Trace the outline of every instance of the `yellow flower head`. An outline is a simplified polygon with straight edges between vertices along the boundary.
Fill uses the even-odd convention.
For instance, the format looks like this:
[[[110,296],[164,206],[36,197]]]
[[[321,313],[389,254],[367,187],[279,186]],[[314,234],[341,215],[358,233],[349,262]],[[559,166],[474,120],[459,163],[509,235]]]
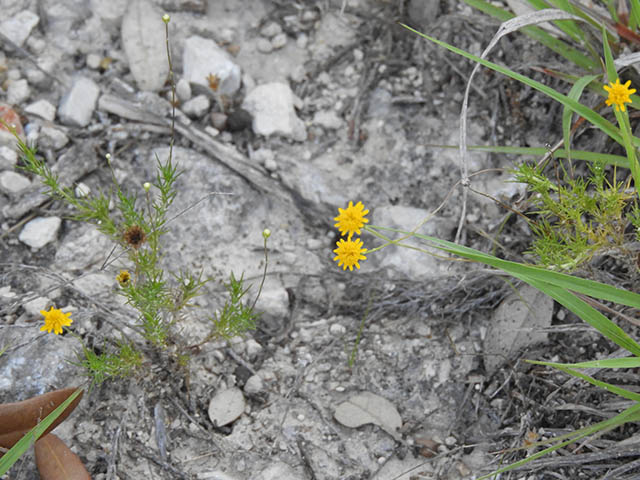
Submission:
[[[131,276],[129,272],[125,270],[120,270],[119,274],[116,277],[116,279],[120,285],[120,286],[124,287],[128,285],[131,279]]]
[[[56,309],[52,306],[49,311],[43,310],[39,312],[44,316],[45,325],[41,327],[41,331],[45,330],[50,333],[52,330],[55,335],[62,334],[62,327],[69,326],[73,321],[70,317],[71,313],[64,313],[60,310]]]
[[[367,252],[367,249],[363,248],[362,249],[363,243],[358,237],[353,241],[350,235],[347,240],[341,239],[337,242],[337,248],[333,252],[337,254],[334,258],[334,261],[338,261],[338,266],[343,266],[343,270],[349,268],[352,272],[354,266],[358,269],[360,268],[359,261],[367,259],[363,254]]]
[[[333,219],[337,221],[335,225],[342,235],[349,234],[349,238],[353,233],[360,234],[360,230],[369,220],[363,217],[369,213],[369,210],[364,210],[364,206],[360,201],[354,206],[350,200],[348,207],[344,209],[339,208],[339,215]]]
[[[609,95],[606,101],[607,106],[615,105],[616,110],[624,112],[625,110],[625,103],[631,103],[630,95],[636,92],[636,89],[629,88],[631,82],[629,79],[624,85],[620,84],[620,80],[618,77],[615,83],[610,82],[610,84],[604,86],[605,91],[607,91]]]

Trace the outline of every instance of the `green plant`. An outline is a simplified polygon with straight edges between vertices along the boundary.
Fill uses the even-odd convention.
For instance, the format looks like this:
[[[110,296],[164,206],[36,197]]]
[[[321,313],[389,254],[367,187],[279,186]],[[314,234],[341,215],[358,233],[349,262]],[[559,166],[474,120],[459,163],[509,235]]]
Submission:
[[[201,294],[209,279],[202,279],[202,273],[195,274],[187,270],[170,271],[161,263],[163,246],[162,238],[169,228],[168,212],[176,197],[176,181],[181,174],[173,159],[174,130],[172,122],[168,159],[164,162],[156,158],[156,179],[143,185],[144,198],[139,200],[137,192],[126,192],[120,185],[112,168],[110,155],[105,156],[111,172],[112,186],[109,191],[85,196],[77,196],[72,186],[67,186],[37,154],[36,149],[28,145],[15,134],[21,154],[20,169],[39,178],[47,188],[46,193],[54,199],[71,206],[74,212],[71,219],[93,225],[119,247],[120,253],[105,263],[106,267],[123,256],[132,267],[128,270],[121,270],[116,279],[119,287],[118,292],[138,313],[133,330],[156,350],[170,352],[183,364],[189,357],[186,353],[188,347],[172,334],[172,328],[183,316],[185,310],[194,306],[192,300]],[[143,364],[143,353],[140,342],[129,339],[107,342],[97,351],[83,344],[78,360],[75,364],[85,369],[94,382],[99,383],[107,379],[129,375]],[[229,297],[220,314],[212,315],[213,330],[202,343],[218,337],[227,339],[255,328],[255,322],[258,316],[254,308],[263,284],[251,307],[243,303],[249,288],[244,286],[243,277],[237,278],[232,273],[228,289]],[[50,312],[41,312],[45,317],[45,329],[59,334],[72,323],[70,315],[52,307]],[[175,89],[169,43],[168,24],[170,20],[168,15],[164,15],[168,59],[173,101],[175,105]],[[265,246],[265,268],[262,281],[264,283],[268,261],[266,256],[268,234],[263,232]],[[175,106],[172,118],[175,122]],[[178,348],[167,349],[170,345]]]
[[[640,394],[598,380],[579,371],[584,368],[634,368],[640,365],[640,345],[621,328],[593,307],[601,300],[640,309],[640,294],[564,273],[557,270],[573,270],[599,252],[622,247],[628,236],[629,227],[633,228],[633,237],[637,237],[639,216],[637,198],[640,187],[640,167],[636,154],[640,139],[632,134],[626,103],[632,108],[638,107],[638,99],[630,96],[636,91],[619,81],[610,46],[610,22],[576,12],[572,4],[559,0],[558,4],[568,12],[550,11],[511,20],[501,16],[505,22],[481,58],[405,26],[408,30],[455,53],[534,88],[564,106],[562,131],[564,150],[557,148],[550,152],[539,152],[546,157],[537,165],[522,164],[515,169],[516,180],[528,185],[535,216],[527,219],[535,236],[532,249],[542,266],[512,262],[455,243],[415,233],[428,219],[423,220],[412,232],[365,224],[362,212],[353,212],[352,203],[336,219],[342,234],[349,233],[348,239],[339,241],[335,259],[344,268],[359,267],[359,262],[389,244],[414,249],[432,255],[431,251],[403,241],[412,238],[451,255],[487,265],[527,283],[548,295],[630,354],[629,358],[567,364],[535,361],[530,362],[551,366],[636,403],[615,417],[552,439],[521,447],[552,445],[482,478],[486,478],[511,470],[569,444],[630,422],[640,421]],[[489,61],[485,57],[501,36],[521,28],[590,73],[582,77],[564,76],[574,84],[566,95],[526,76]],[[580,116],[579,122],[588,121],[624,149],[626,157],[571,150],[571,120],[574,113]],[[542,20],[563,19],[558,25],[575,41],[587,38],[575,23],[587,22],[602,33],[602,62],[592,41],[584,43],[590,55],[585,55],[534,26]],[[602,106],[593,107],[581,104],[581,94],[586,87],[601,95],[608,93],[606,104],[613,107],[616,125],[597,112]],[[553,182],[543,168],[552,158],[566,158],[568,162],[583,159],[590,162],[586,177],[575,176],[570,163],[554,165],[561,175]],[[466,97],[463,106],[460,149],[463,166],[462,185],[472,191],[466,169]],[[382,245],[367,250],[360,239],[350,240],[357,228],[382,240]],[[503,15],[500,10],[482,1],[466,0],[497,16]],[[633,2],[633,27],[637,28],[640,11],[637,2]],[[627,168],[630,174],[628,181],[618,181],[618,171]],[[514,153],[530,153],[535,150],[520,147],[510,150]],[[507,147],[484,147],[489,151],[508,151]],[[531,0],[541,8],[548,4]],[[342,228],[348,219],[350,227]]]

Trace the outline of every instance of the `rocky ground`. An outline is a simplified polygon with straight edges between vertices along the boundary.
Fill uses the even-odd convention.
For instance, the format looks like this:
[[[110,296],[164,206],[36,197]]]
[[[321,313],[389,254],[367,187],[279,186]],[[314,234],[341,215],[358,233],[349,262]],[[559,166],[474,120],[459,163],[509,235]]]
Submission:
[[[134,378],[107,382],[87,392],[76,412],[56,430],[81,458],[94,479],[184,478],[193,479],[464,479],[498,466],[500,448],[522,445],[527,435],[562,432],[601,417],[560,408],[558,404],[579,403],[587,390],[573,386],[557,405],[547,397],[568,379],[555,373],[543,375],[515,361],[519,352],[536,359],[545,352],[562,361],[609,351],[607,346],[563,310],[523,288],[520,295],[539,306],[534,317],[515,297],[502,302],[512,286],[478,268],[392,247],[370,255],[358,272],[343,272],[332,259],[336,235],[332,219],[352,199],[371,209],[372,224],[411,229],[444,201],[444,207],[419,231],[453,241],[461,209],[460,189],[447,196],[460,177],[456,151],[436,146],[458,144],[458,119],[465,82],[473,65],[439,49],[398,26],[400,20],[477,54],[485,46],[497,25],[458,2],[358,0],[338,1],[172,0],[0,1],[0,100],[20,113],[25,133],[64,181],[82,193],[108,190],[111,180],[106,154],[122,187],[135,192],[155,175],[155,161],[168,158],[172,108],[162,13],[170,13],[170,44],[178,99],[174,157],[182,171],[165,245],[166,266],[197,270],[214,279],[175,333],[186,344],[198,343],[208,331],[206,316],[224,303],[222,283],[231,271],[244,274],[256,292],[264,262],[261,231],[270,228],[268,276],[257,308],[264,313],[257,330],[243,338],[208,343],[193,355],[186,371],[165,355],[151,355]],[[80,345],[77,338],[40,333],[41,310],[51,304],[73,313],[73,328],[90,348],[101,349],[133,315],[116,293],[115,276],[126,262],[109,262],[112,244],[91,226],[69,220],[69,209],[43,195],[39,181],[13,169],[19,158],[8,135],[0,147],[1,262],[0,307],[0,401],[16,401],[57,388],[84,384],[83,372],[71,364]],[[531,92],[489,73],[482,73],[471,99],[469,144],[545,145],[557,133],[549,119],[559,114]],[[505,213],[484,197],[470,197],[463,240],[484,251],[492,247],[484,234],[500,226]],[[500,171],[474,177],[474,188],[508,200],[520,191]],[[511,223],[502,233],[507,256],[515,259],[526,247],[527,227]],[[498,55],[505,64],[519,65],[522,52],[538,59],[539,49],[514,36]],[[470,156],[470,171],[510,166],[512,160],[485,154]],[[31,456],[11,470],[10,479],[38,478]],[[364,317],[364,326],[353,365],[349,361]],[[620,408],[610,398],[600,406],[605,411]],[[505,328],[524,333],[504,336]]]

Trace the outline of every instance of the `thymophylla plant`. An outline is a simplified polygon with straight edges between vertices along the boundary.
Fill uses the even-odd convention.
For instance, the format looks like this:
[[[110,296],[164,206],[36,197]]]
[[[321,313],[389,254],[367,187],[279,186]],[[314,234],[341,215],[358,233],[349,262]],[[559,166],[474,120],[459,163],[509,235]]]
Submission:
[[[168,214],[177,194],[175,184],[181,173],[172,158],[173,153],[175,112],[174,108],[168,157],[164,162],[156,158],[156,178],[151,182],[144,182],[139,192],[127,192],[120,185],[113,170],[111,154],[106,155],[107,166],[111,171],[112,186],[110,190],[87,195],[77,196],[73,187],[66,186],[37,153],[35,148],[26,144],[16,134],[21,155],[21,168],[41,180],[49,196],[73,208],[71,219],[92,224],[117,246],[111,253],[106,252],[104,268],[108,268],[117,260],[127,262],[129,266],[113,276],[119,292],[138,313],[133,325],[128,325],[138,336],[138,340],[122,330],[120,338],[110,339],[110,345],[98,352],[84,345],[78,362],[96,383],[108,378],[128,375],[142,364],[141,340],[147,341],[155,350],[166,351],[171,346],[171,352],[184,364],[190,350],[171,329],[183,318],[185,310],[193,306],[193,299],[202,294],[203,288],[209,280],[184,268],[169,270],[162,264],[163,236],[171,226]],[[221,313],[210,316],[211,332],[202,343],[217,338],[229,338],[256,328],[255,300],[251,305],[245,297],[248,289],[244,284],[242,276],[237,277],[232,272],[228,286],[229,298]],[[73,334],[71,314],[52,307],[47,311],[42,311],[45,325],[41,328],[58,335],[65,329]],[[173,100],[175,106],[175,89],[169,44],[168,30],[169,16],[164,14],[167,49]],[[265,252],[270,231],[263,234]],[[263,283],[267,265],[266,260]]]

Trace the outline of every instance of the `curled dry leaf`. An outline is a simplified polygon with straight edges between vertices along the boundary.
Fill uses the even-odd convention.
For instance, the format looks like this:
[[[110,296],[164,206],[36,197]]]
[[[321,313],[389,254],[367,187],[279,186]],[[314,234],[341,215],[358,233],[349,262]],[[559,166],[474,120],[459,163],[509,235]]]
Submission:
[[[63,441],[53,434],[47,434],[39,439],[35,445],[35,453],[36,463],[40,476],[41,480],[91,480],[90,476],[79,457],[69,449]]]
[[[0,447],[9,449],[31,429],[60,405],[74,392],[77,388],[66,388],[31,398],[21,402],[0,404]],[[82,392],[65,410],[44,433],[45,436],[70,415],[81,400]]]

